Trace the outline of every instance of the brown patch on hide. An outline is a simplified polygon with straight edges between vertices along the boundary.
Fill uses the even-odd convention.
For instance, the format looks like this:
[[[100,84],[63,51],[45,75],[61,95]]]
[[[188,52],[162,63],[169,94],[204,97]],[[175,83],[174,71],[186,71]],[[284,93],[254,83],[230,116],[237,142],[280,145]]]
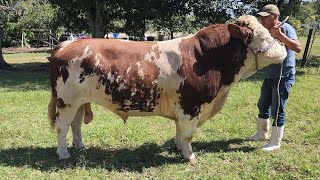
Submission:
[[[252,40],[253,36],[253,31],[247,27],[238,26],[237,24],[228,24],[228,29],[230,34],[232,38],[240,39],[246,44],[250,44]]]
[[[186,80],[181,84],[177,93],[181,94],[180,99],[180,104],[185,114],[189,114],[192,118],[198,116],[200,112],[201,105],[212,102],[223,85],[230,85],[234,80],[234,76],[238,73],[246,58],[247,48],[245,44],[239,39],[231,38],[230,34],[226,25],[222,24],[218,25],[212,25],[198,32],[194,37],[184,40],[180,44],[180,48],[182,61],[182,65],[178,71],[178,74]]]
[[[84,82],[87,77],[94,76],[98,76],[98,82],[99,86],[104,86],[106,95],[110,95],[112,98],[112,103],[117,104],[121,107],[117,109],[126,112],[130,110],[136,110],[145,112],[149,112],[153,111],[160,97],[160,92],[155,81],[160,75],[159,68],[152,62],[145,60],[145,55],[154,52],[155,56],[150,60],[153,60],[160,57],[160,51],[158,47],[152,48],[156,43],[152,42],[126,42],[117,40],[90,39],[78,43],[85,43],[89,45],[93,55],[83,60],[80,67],[84,69],[81,73],[79,79],[79,83]],[[95,54],[102,54],[99,56],[100,64],[96,66]],[[140,70],[144,73],[143,78],[139,72]],[[113,77],[108,79],[109,76]]]
[[[62,98],[58,98],[57,101],[57,108],[62,109],[66,107],[66,105],[63,100]]]
[[[83,106],[85,106],[84,123],[87,124],[88,124],[92,121],[93,117],[93,113],[91,109],[91,104],[89,103],[87,103]]]

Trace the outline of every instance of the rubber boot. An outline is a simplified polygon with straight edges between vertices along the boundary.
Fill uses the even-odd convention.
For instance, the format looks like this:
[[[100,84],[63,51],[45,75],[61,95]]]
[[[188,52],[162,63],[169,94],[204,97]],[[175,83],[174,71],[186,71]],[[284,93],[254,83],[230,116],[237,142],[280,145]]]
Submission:
[[[263,146],[262,149],[262,150],[269,151],[280,149],[281,143],[283,136],[283,134],[284,126],[279,127],[273,126],[272,127],[271,137],[269,143]]]
[[[246,140],[253,141],[263,140],[267,140],[268,139],[269,127],[270,127],[269,122],[269,117],[268,119],[264,119],[262,118],[256,117],[256,121],[257,129],[256,134],[253,136],[247,137]]]

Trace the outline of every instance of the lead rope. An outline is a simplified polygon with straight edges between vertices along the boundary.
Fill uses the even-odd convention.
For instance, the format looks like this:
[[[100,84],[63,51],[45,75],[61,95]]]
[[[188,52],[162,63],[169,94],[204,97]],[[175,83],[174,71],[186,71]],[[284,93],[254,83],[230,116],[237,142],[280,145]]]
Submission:
[[[281,63],[280,75],[279,78],[277,86],[278,104],[276,116],[275,122],[276,126],[277,134],[279,133],[278,128],[278,124],[277,126],[278,120],[279,111],[280,105],[280,91],[279,89],[281,80],[283,67],[283,63]]]

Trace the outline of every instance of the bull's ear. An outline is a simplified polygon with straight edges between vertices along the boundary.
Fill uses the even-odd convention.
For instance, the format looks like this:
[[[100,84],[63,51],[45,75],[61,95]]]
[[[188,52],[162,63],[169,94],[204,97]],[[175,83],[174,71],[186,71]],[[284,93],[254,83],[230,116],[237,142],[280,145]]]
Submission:
[[[233,23],[229,24],[228,25],[228,29],[231,37],[233,38],[240,39],[246,42],[248,42],[249,39],[251,41],[253,33],[252,30],[246,27],[242,27],[236,24],[231,24]]]

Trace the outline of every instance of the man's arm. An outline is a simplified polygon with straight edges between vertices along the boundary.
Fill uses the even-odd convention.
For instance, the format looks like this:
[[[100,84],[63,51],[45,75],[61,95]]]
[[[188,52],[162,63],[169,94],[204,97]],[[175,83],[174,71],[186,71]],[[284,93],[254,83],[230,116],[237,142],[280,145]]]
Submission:
[[[296,52],[298,53],[300,52],[302,48],[300,43],[298,39],[291,39],[284,34],[281,30],[280,28],[275,27],[271,29],[270,32],[273,37],[279,40],[283,43],[290,49],[291,49]]]

